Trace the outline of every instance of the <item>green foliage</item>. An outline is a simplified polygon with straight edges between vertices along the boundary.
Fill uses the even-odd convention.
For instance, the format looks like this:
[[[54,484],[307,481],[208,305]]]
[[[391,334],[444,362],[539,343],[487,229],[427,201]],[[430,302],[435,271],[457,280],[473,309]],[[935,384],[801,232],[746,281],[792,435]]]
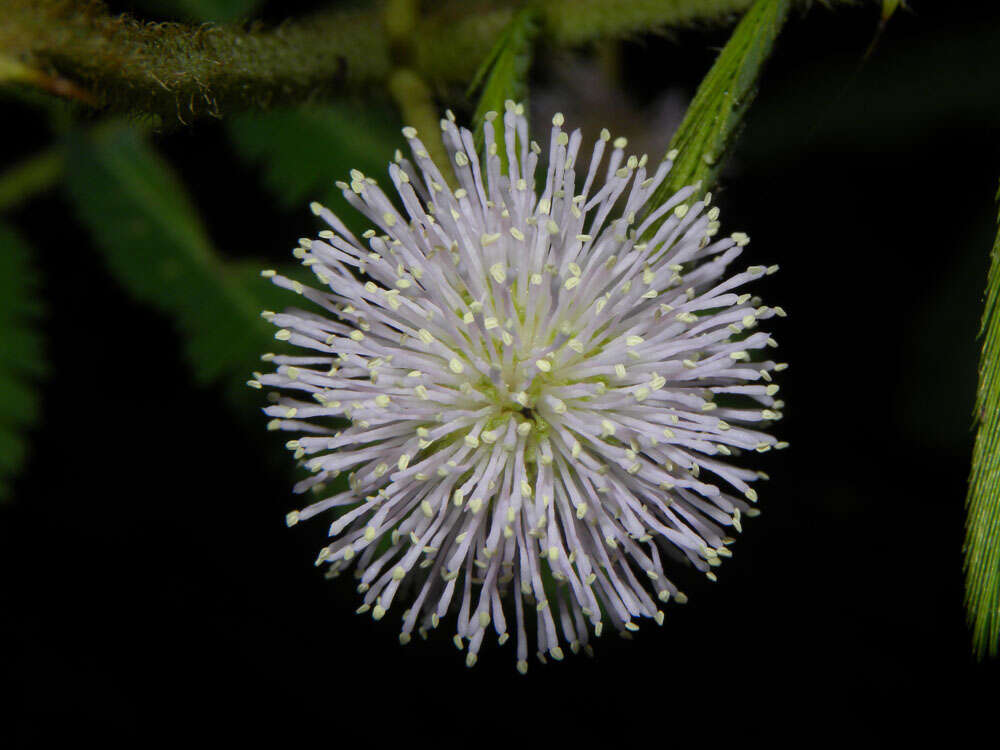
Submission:
[[[506,100],[525,102],[528,92],[527,79],[532,60],[534,39],[538,31],[537,14],[534,9],[529,8],[516,13],[475,75],[467,93],[469,97],[481,86],[481,92],[473,118],[473,131],[477,149],[481,148],[483,141],[482,126],[486,113],[492,111],[503,114]],[[506,153],[503,149],[499,151],[502,162],[506,161]]]
[[[336,104],[270,112],[254,116],[247,115],[230,119],[227,123],[234,143],[243,157],[262,166],[265,184],[282,206],[304,210],[310,201],[317,200],[329,207],[353,229],[364,230],[368,225],[347,203],[334,184],[337,179],[348,181],[350,169],[357,169],[381,181],[387,178],[388,166],[397,147],[402,144],[401,125],[393,112],[377,105],[342,102]]]
[[[20,469],[26,454],[25,432],[37,420],[39,404],[36,382],[46,371],[42,349],[42,338],[37,326],[42,309],[37,277],[30,263],[30,248],[8,227],[0,223],[0,503],[9,499],[7,481]]]
[[[123,124],[71,139],[67,147],[67,186],[83,222],[90,230],[112,273],[132,295],[171,316],[176,321],[198,380],[203,383],[222,381],[233,387],[245,380],[269,341],[270,328],[259,317],[259,308],[253,296],[233,277],[218,258],[180,182],[170,168],[135,130]],[[113,320],[104,324],[113,328]]]
[[[983,339],[974,422],[978,425],[973,453],[967,500],[965,559],[967,615],[972,628],[974,650],[980,658],[987,654],[995,657],[1000,649],[1000,232],[993,245],[987,283],[985,306],[979,334]],[[1000,190],[996,196],[1000,202]]]
[[[703,192],[711,189],[754,97],[762,70],[788,14],[791,0],[757,0],[741,20],[698,89],[679,128],[671,141],[670,149],[678,152],[673,168],[652,197],[649,206],[653,208],[662,204],[680,188],[701,181]]]

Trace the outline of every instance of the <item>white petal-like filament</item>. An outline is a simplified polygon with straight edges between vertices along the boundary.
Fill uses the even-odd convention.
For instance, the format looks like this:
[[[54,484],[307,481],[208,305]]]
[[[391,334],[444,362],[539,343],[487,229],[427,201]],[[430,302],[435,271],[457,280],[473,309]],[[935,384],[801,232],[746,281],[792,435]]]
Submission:
[[[580,132],[563,133],[561,116],[553,120],[543,191],[534,191],[541,149],[530,141],[521,108],[509,103],[499,135],[487,117],[484,155],[475,152],[472,135],[445,118],[441,126],[459,188],[453,192],[412,128],[403,129],[415,158],[390,164],[395,202],[370,178],[354,170],[343,194],[375,227],[358,239],[324,206],[312,208],[330,227],[295,251],[320,282],[317,289],[266,271],[273,282],[305,297],[312,307],[265,315],[279,330],[276,337],[306,351],[299,355],[266,355],[276,368],[250,382],[282,391],[266,411],[270,428],[297,433],[287,445],[313,474],[295,488],[323,499],[288,515],[289,523],[332,512],[331,541],[316,559],[334,574],[354,565],[365,610],[380,619],[395,605],[403,615],[401,642],[435,627],[449,614],[457,616],[455,640],[473,665],[489,629],[503,642],[516,635],[518,670],[527,669],[530,619],[536,620],[534,651],[561,660],[563,642],[575,653],[608,623],[626,634],[644,617],[663,623],[662,603],[687,600],[667,574],[664,556],[683,559],[712,579],[743,517],[754,515],[757,492],[749,485],[763,474],[731,464],[731,455],[785,446],[760,428],[782,416],[770,373],[785,367],[754,353],[774,344],[759,324],[784,310],[763,306],[742,288],[772,270],[759,265],[726,275],[748,242],[745,234],[718,238],[718,212],[687,187],[639,222],[646,203],[672,166],[668,160],[647,175],[646,160],[626,155],[627,142],[604,133],[578,176]],[[345,473],[350,489],[330,495],[323,487]],[[508,156],[509,172],[501,171],[500,150]]]

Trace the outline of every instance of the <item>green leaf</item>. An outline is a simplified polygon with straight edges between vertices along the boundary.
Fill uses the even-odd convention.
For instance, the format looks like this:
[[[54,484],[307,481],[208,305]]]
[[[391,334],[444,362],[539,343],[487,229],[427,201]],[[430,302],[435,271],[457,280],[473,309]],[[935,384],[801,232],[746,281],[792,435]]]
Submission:
[[[357,169],[380,180],[385,179],[395,149],[402,143],[401,126],[395,113],[380,106],[343,102],[335,104],[273,111],[257,115],[244,115],[228,120],[229,131],[236,148],[247,160],[261,165],[265,185],[283,207],[304,210],[310,201],[317,200],[330,208],[353,230],[360,232],[368,228],[368,222],[351,208],[334,184],[338,180],[349,181],[350,169]]]
[[[966,505],[967,509],[965,550],[966,600],[967,615],[972,630],[974,651],[980,659],[987,654],[995,657],[1000,649],[1000,313],[1000,233],[999,231],[991,253],[991,263],[988,275],[985,306],[979,334],[983,339],[974,422],[978,427],[974,446]],[[1000,202],[1000,189],[996,198]]]
[[[36,383],[45,374],[46,365],[42,350],[42,339],[38,324],[42,309],[37,276],[30,263],[30,249],[12,229],[0,222],[0,503],[9,499],[8,481],[21,467],[26,456],[25,432],[33,425],[38,416],[39,396]]]
[[[533,43],[538,31],[537,11],[527,8],[515,14],[476,73],[467,93],[468,98],[482,85],[482,89],[473,118],[473,131],[477,149],[481,148],[483,140],[482,125],[486,114],[491,111],[503,114],[505,101],[525,102],[528,90],[527,81],[533,55]],[[507,157],[502,148],[499,153],[503,163]]]
[[[132,127],[119,125],[70,139],[67,150],[67,186],[81,218],[91,232],[113,275],[136,299],[148,303],[174,319],[183,336],[187,354],[198,380],[203,383],[223,382],[231,386],[244,381],[270,340],[270,327],[260,319],[258,306],[252,295],[227,270],[215,252],[184,188],[169,166]]]
[[[762,71],[787,16],[790,4],[789,0],[757,0],[741,20],[698,89],[681,124],[671,142],[669,154],[677,152],[672,169],[653,195],[649,204],[650,210],[662,204],[680,188],[700,182],[702,192],[711,189],[753,99]]]

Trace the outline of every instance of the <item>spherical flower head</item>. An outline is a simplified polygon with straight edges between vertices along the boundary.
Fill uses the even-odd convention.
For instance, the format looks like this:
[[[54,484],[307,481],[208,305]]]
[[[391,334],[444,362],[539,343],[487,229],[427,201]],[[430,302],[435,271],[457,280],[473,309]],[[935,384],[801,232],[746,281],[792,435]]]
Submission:
[[[537,655],[562,659],[564,641],[575,652],[608,623],[626,634],[645,616],[663,623],[662,603],[686,599],[667,575],[665,557],[685,561],[710,578],[758,496],[750,484],[765,475],[733,464],[730,455],[784,446],[760,429],[781,415],[770,373],[784,366],[751,354],[775,343],[757,324],[781,312],[742,292],[744,285],[775,269],[757,266],[726,276],[749,240],[741,233],[718,239],[718,212],[688,186],[650,212],[646,203],[672,166],[669,158],[648,172],[646,158],[626,155],[626,140],[603,131],[589,158],[582,157],[580,132],[566,133],[556,114],[544,167],[520,107],[509,103],[499,132],[486,117],[483,154],[477,153],[472,134],[445,118],[441,127],[459,189],[452,190],[411,127],[403,130],[415,159],[397,156],[388,171],[397,195],[391,200],[372,179],[354,170],[343,195],[376,226],[358,238],[324,206],[312,208],[330,227],[294,251],[319,281],[317,289],[266,271],[274,282],[308,299],[310,309],[264,314],[279,330],[276,337],[306,351],[301,355],[264,355],[277,369],[250,382],[282,390],[265,410],[273,428],[298,434],[286,444],[313,474],[295,487],[322,499],[288,516],[289,524],[330,511],[330,542],[318,555],[332,576],[353,565],[364,599],[360,610],[381,619],[394,604],[402,610],[402,643],[455,614],[455,641],[473,665],[489,630],[503,643],[516,632],[518,669],[526,671],[532,619]],[[324,489],[346,473],[347,489]],[[539,168],[546,170],[541,195],[534,189]]]

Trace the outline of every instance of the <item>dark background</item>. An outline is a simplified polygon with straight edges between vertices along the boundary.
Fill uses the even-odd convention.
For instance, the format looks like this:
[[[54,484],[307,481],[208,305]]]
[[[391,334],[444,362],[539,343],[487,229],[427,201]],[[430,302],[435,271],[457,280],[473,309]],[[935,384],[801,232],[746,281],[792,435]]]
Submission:
[[[42,422],[12,504],[0,508],[0,591],[4,634],[0,677],[17,691],[6,727],[21,745],[45,747],[56,738],[234,744],[281,732],[283,746],[298,746],[307,732],[332,743],[480,743],[502,737],[575,739],[605,730],[624,745],[686,729],[705,742],[738,742],[751,725],[777,737],[808,717],[812,740],[857,717],[885,729],[939,721],[965,727],[985,720],[1000,691],[998,665],[974,663],[964,620],[961,547],[978,349],[975,339],[993,234],[1000,154],[1000,9],[990,2],[914,2],[894,17],[867,62],[863,58],[877,26],[876,8],[798,13],[782,37],[719,195],[724,229],[749,232],[751,261],[782,266],[758,291],[791,314],[772,326],[790,368],[781,379],[787,417],[777,428],[791,449],[754,458],[773,478],[761,493],[762,517],[749,521],[716,585],[683,570],[677,576],[691,602],[669,607],[663,629],[646,623],[631,643],[607,635],[595,643],[596,659],[577,656],[517,675],[510,649],[485,648],[477,667],[468,671],[446,632],[401,648],[394,616],[378,623],[359,615],[350,579],[327,583],[312,563],[326,529],[322,522],[285,529],[284,512],[296,506],[282,440],[264,431],[264,417],[234,414],[218,390],[195,388],[170,321],[132,302],[110,277],[64,195],[56,190],[18,210],[12,220],[40,250],[52,374],[45,386]],[[203,122],[156,139],[191,188],[217,244],[232,255],[280,260],[296,236],[316,231],[310,212],[276,210],[252,169],[236,159],[219,122]],[[640,114],[669,86],[690,94],[727,34],[691,30],[668,37],[636,37],[620,49],[618,92]],[[43,145],[49,136],[38,110],[9,98],[0,101],[4,164]],[[550,81],[544,53],[535,66],[538,88]],[[279,18],[288,6],[271,2],[264,17]]]

